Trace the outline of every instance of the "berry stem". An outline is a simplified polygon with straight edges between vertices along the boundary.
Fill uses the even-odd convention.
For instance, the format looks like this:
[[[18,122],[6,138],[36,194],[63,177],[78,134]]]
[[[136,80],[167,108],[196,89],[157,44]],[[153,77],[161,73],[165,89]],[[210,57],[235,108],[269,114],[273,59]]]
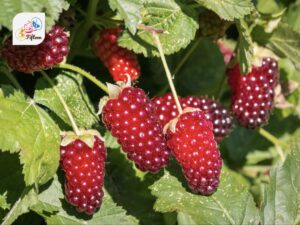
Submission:
[[[43,76],[46,80],[52,87],[59,98],[64,108],[71,123],[73,129],[76,135],[80,135],[80,132],[72,114],[63,97],[60,92],[56,87],[54,83],[44,71],[40,71]]]
[[[270,133],[264,129],[263,128],[259,128],[258,131],[260,135],[264,137],[268,140],[275,145],[275,148],[282,161],[286,160],[285,159],[284,154],[282,148],[283,147],[286,145],[280,141],[280,140]]]
[[[217,91],[217,95],[216,96],[218,100],[220,100],[223,94],[224,85],[226,80],[226,75],[224,75],[219,85],[219,87]]]
[[[4,73],[6,76],[15,87],[16,88],[23,92],[25,95],[25,92],[21,85],[20,84],[17,80],[10,72],[6,71],[4,71]]]
[[[58,68],[64,69],[68,69],[80,74],[84,77],[86,78],[96,85],[105,92],[108,93],[108,90],[105,84],[104,84],[100,81],[94,76],[92,75],[88,72],[76,66],[69,64],[65,63],[61,63],[56,66]]]
[[[156,44],[159,51],[160,57],[162,61],[166,74],[171,91],[175,100],[175,101],[179,114],[182,114],[183,111],[179,101],[179,99],[174,85],[172,76],[167,63],[166,60],[163,50],[158,34],[154,32],[152,32],[152,34],[154,38]]]
[[[202,39],[200,38],[198,38],[192,45],[188,50],[186,53],[180,61],[175,68],[174,73],[173,71],[173,76],[174,76],[180,71],[182,67],[186,62],[200,43]],[[169,87],[167,84],[160,92],[160,94],[162,94],[166,93]],[[176,81],[175,82],[176,84]]]

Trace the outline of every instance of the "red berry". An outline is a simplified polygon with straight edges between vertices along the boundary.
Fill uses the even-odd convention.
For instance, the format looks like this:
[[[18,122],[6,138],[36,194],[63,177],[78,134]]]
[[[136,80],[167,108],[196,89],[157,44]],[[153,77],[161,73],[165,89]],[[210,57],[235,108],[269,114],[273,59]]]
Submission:
[[[96,136],[94,136],[93,148],[89,147],[86,143],[79,139],[74,140],[65,146],[61,146],[61,157],[60,162],[61,168],[65,171],[66,181],[65,188],[66,198],[69,203],[76,207],[77,210],[91,215],[96,209],[100,207],[102,200],[104,194],[102,188],[103,187],[105,170],[104,170],[106,154],[106,149],[103,142]]]
[[[277,85],[279,77],[279,73],[277,63],[274,59],[268,58],[263,58],[261,66],[253,66],[252,71],[245,75],[241,75],[238,64],[228,71],[229,73],[229,78],[228,82],[232,92],[231,99],[232,101],[231,106],[232,110],[240,124],[249,128],[257,128],[268,122],[274,103],[275,86]]]
[[[163,127],[171,120],[178,116],[178,111],[176,106],[175,101],[172,94],[170,93],[168,93],[163,96],[159,97],[155,97],[152,99],[151,100],[155,107],[156,112],[159,118],[159,121],[162,127]]]
[[[230,131],[232,127],[232,118],[228,109],[223,106],[218,102],[209,98],[205,97],[201,97],[191,96],[190,97],[186,97],[181,100],[181,103],[183,108],[190,107],[199,109],[205,112],[206,118],[212,122],[213,124],[213,130],[215,137],[215,141],[220,142],[226,136],[227,136]]]
[[[204,97],[191,96],[180,99],[179,98],[182,108],[190,107],[199,109],[205,112],[206,118],[212,122],[214,127],[214,133],[216,141],[219,142],[230,132],[232,125],[232,119],[229,111],[217,101]],[[156,108],[156,113],[158,114],[160,122],[163,127],[171,120],[178,116],[178,111],[176,106],[175,101],[171,93],[167,93],[167,94],[161,97],[156,97],[152,99],[152,101]]]
[[[127,81],[127,75],[129,75],[132,81],[137,79],[140,75],[140,67],[138,62],[137,57],[133,52],[125,48],[120,47],[117,42],[118,35],[121,33],[121,29],[117,27],[118,28],[106,29],[100,32],[100,36],[93,44],[93,48],[96,54],[107,68],[115,81]]]
[[[124,87],[117,97],[109,100],[104,107],[102,113],[103,122],[114,137],[116,137],[121,145],[124,152],[126,152],[129,159],[134,161],[136,166],[143,171],[148,171],[153,173],[157,172],[168,163],[170,153],[167,148],[164,136],[155,111],[154,106],[146,95],[143,90],[131,87]]]
[[[46,33],[44,41],[40,44],[35,46],[22,46],[12,45],[12,37],[6,40],[2,49],[1,53],[3,57],[11,68],[21,72],[27,73],[31,73],[47,69],[57,64],[62,62],[64,57],[68,54],[69,50],[68,43],[68,37],[66,33],[61,27],[57,26],[53,26],[51,30],[47,33]]]
[[[185,112],[173,121],[178,120],[173,131],[171,125],[167,131],[167,144],[181,166],[185,176],[191,189],[203,195],[211,195],[216,191],[219,184],[219,180],[222,164],[222,160],[215,141],[213,131],[213,126],[211,122],[207,120],[204,112],[200,111]]]

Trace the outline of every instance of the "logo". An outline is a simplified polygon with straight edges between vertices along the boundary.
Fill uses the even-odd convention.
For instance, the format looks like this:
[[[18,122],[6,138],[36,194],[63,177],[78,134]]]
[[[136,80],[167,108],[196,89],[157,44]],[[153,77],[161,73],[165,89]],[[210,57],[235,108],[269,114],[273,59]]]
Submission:
[[[45,37],[45,14],[43,13],[19,13],[14,17],[13,22],[13,45],[37,45],[41,43],[44,39]]]

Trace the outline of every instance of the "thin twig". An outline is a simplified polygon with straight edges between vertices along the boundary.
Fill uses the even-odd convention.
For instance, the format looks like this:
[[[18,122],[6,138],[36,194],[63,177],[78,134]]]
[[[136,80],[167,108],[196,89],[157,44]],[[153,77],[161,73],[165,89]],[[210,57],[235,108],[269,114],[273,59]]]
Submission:
[[[159,51],[160,56],[164,67],[169,84],[174,98],[175,100],[176,105],[180,115],[183,111],[179,101],[179,99],[174,85],[172,76],[165,58],[163,50],[158,34],[154,32],[152,32],[152,34],[154,38],[156,44]]]
[[[273,135],[264,129],[263,128],[259,128],[258,131],[260,135],[264,137],[268,140],[275,145],[275,148],[282,161],[286,160],[285,159],[285,158],[282,148],[285,147],[284,143],[283,143],[277,138]]]
[[[88,72],[76,66],[70,64],[64,63],[62,63],[55,66],[58,68],[71,70],[73,71],[80,74],[85,77],[89,80],[96,85],[105,92],[108,93],[108,90],[106,85],[100,81],[95,77]]]

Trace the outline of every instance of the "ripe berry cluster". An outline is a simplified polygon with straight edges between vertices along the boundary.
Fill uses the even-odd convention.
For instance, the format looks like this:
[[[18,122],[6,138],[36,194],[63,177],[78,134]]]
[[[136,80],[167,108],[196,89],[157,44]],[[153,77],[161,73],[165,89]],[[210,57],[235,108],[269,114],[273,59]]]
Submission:
[[[217,148],[213,131],[213,125],[207,118],[206,114],[201,111],[189,112],[179,115],[175,110],[173,97],[169,94],[163,97],[161,102],[157,98],[151,101],[141,89],[130,87],[124,87],[112,98],[107,101],[102,111],[102,118],[108,130],[110,130],[112,135],[116,137],[122,148],[127,154],[129,159],[133,160],[136,166],[143,171],[157,172],[168,163],[170,154],[172,152],[182,167],[191,189],[204,195],[209,195],[216,191],[219,182],[219,178],[222,162]],[[166,137],[163,133],[163,126],[173,118],[176,118],[172,122],[176,127],[175,131],[168,127]],[[183,104],[190,104],[190,98]],[[161,110],[162,114],[156,113]]]
[[[243,76],[240,72],[238,63],[228,71],[229,77],[228,82],[232,92],[231,98],[232,102],[232,110],[238,121],[244,126],[251,128],[256,128],[261,126],[267,122],[269,118],[273,108],[274,102],[275,88],[278,83],[279,73],[277,63],[274,59],[268,58],[262,58],[262,66],[253,66],[252,71],[249,73]]]
[[[184,112],[179,113],[173,95],[169,93],[161,97],[149,98],[142,89],[130,86],[128,80],[136,80],[140,75],[140,67],[137,60],[137,56],[130,50],[120,47],[116,41],[122,30],[118,27],[101,31],[100,35],[92,44],[93,50],[107,68],[115,81],[122,81],[115,85],[111,85],[109,89],[109,97],[104,97],[100,103],[102,111],[102,120],[105,126],[118,141],[129,160],[133,161],[136,167],[142,171],[156,173],[168,164],[172,154],[180,165],[190,187],[195,192],[204,195],[211,195],[217,190],[220,180],[222,161],[217,145],[232,130],[232,121],[231,112],[218,101],[202,96],[190,96],[177,99]],[[103,196],[103,186],[105,169],[106,149],[100,135],[95,131],[89,130],[79,134],[69,133],[62,138],[60,165],[65,174],[65,192],[67,201],[79,211],[91,214],[100,207]],[[262,66],[253,66],[252,71],[245,75],[241,75],[238,64],[228,70],[229,77],[228,82],[231,89],[231,109],[237,120],[243,125],[249,128],[257,128],[267,122],[273,108],[274,90],[278,83],[279,73],[276,60],[269,58],[262,58]],[[10,38],[6,40],[1,51],[3,57],[11,68],[24,73],[31,73],[49,68],[61,62],[68,53],[68,37],[62,28],[55,26],[46,34],[45,42],[37,46],[13,46]],[[224,55],[225,64],[228,64],[233,55],[232,51],[226,48],[223,43],[219,43],[220,50]],[[225,25],[223,21],[217,25]]]
[[[95,135],[93,143],[93,147],[89,147],[85,142],[80,139],[76,139],[65,146],[61,146],[61,155],[60,162],[61,168],[65,171],[66,179],[65,190],[66,198],[69,203],[76,207],[78,211],[88,213],[86,214],[91,214],[100,206],[103,196],[103,192],[102,188],[104,181],[104,170],[106,155],[106,149],[103,142]]]
[[[46,33],[44,41],[40,44],[35,46],[24,46],[12,45],[12,38],[8,38],[5,42],[1,52],[1,54],[6,61],[9,66],[14,69],[20,72],[27,73],[31,73],[47,69],[57,64],[62,62],[64,58],[68,54],[69,50],[68,43],[68,36],[66,32],[62,28],[58,26],[53,26],[51,30],[47,33]]]
[[[139,64],[137,60],[137,56],[131,51],[127,49],[120,47],[117,42],[117,38],[121,32],[121,29],[117,27],[117,28],[106,29],[100,32],[99,38],[94,41],[92,46],[95,53],[100,59],[103,63],[108,69],[114,80],[115,81],[123,81],[127,80],[126,75],[129,75],[132,81],[137,79],[140,75],[140,68]]]

